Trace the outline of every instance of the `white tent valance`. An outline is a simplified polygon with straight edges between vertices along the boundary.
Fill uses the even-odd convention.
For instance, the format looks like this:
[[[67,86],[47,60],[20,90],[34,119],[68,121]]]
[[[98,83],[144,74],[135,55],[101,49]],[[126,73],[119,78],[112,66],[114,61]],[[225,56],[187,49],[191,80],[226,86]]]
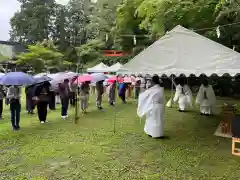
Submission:
[[[130,74],[132,73],[153,74],[157,74],[161,75],[165,74],[169,76],[173,74],[179,76],[180,74],[184,74],[188,76],[192,74],[199,76],[202,74],[209,76],[216,74],[220,76],[227,73],[233,76],[240,72],[240,53],[204,37],[179,25],[172,30],[153,44],[139,54],[123,67],[129,71],[122,72]]]
[[[123,66],[121,63],[117,62],[117,63],[113,65],[108,68],[107,67],[107,72],[118,72]]]
[[[88,67],[87,72],[92,73],[100,73],[109,72],[107,70],[109,67],[103,63],[102,62],[97,65],[91,68],[89,68]]]

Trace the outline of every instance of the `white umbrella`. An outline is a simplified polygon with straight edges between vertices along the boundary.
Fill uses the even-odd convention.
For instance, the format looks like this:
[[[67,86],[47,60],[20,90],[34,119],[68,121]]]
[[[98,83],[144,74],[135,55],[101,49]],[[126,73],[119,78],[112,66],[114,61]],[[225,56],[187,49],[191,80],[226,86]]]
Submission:
[[[51,74],[47,76],[51,78],[54,80],[50,81],[50,83],[51,85],[54,90],[56,90],[58,88],[58,84],[62,83],[65,79],[71,79],[77,76],[77,74],[75,73],[69,72],[67,73],[63,72],[59,72],[61,73]]]
[[[91,74],[91,75],[93,79],[91,82],[93,83],[106,80],[108,78],[105,74],[101,73],[95,73]]]

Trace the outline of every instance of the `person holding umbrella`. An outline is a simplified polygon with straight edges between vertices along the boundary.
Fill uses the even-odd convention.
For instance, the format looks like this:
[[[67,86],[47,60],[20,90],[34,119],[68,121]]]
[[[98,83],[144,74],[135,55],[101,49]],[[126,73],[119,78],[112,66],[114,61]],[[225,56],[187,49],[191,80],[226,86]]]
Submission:
[[[67,79],[66,78],[62,84],[59,84],[59,92],[61,100],[61,107],[62,105],[61,111],[61,115],[64,120],[68,117],[68,113],[69,99],[69,91],[70,93],[69,86],[69,80]]]
[[[125,105],[126,101],[126,97],[127,83],[123,82],[122,83],[121,82],[119,86],[119,90],[118,94],[122,101],[122,103],[124,103]]]
[[[13,130],[15,131],[20,129],[20,124],[19,126],[20,121],[20,117],[21,105],[20,101],[21,97],[21,88],[15,85],[9,87],[7,93],[7,97],[9,100],[11,115],[11,121]]]
[[[30,85],[32,86],[28,86],[25,88],[26,100],[26,109],[28,113],[29,114],[33,114],[34,112],[35,104],[34,106],[33,97],[33,93],[34,85]]]
[[[81,108],[83,113],[86,113],[86,111],[88,107],[88,99],[90,88],[90,82],[88,81],[84,82],[83,82],[80,87],[80,98]]]
[[[116,97],[116,83],[118,82],[115,81],[110,85],[109,90],[109,104],[110,106],[114,106]]]
[[[70,87],[70,93],[69,91],[70,95],[70,102],[71,106],[75,107],[76,101],[76,96],[78,85],[74,83],[74,82],[76,78],[73,78],[70,83],[69,85]]]
[[[36,81],[33,77],[29,75],[22,72],[10,72],[1,77],[0,82],[1,85],[9,86],[9,87],[7,91],[7,99],[9,99],[11,115],[11,119],[12,125],[14,131],[20,129],[19,122],[20,124],[20,117],[21,105],[20,101],[21,95],[21,90],[20,86],[27,85],[31,85],[35,83]]]
[[[47,109],[49,101],[49,96],[50,88],[49,90],[50,84],[49,82],[44,82],[41,84],[36,85],[35,91],[35,95],[33,99],[34,99],[37,105],[38,115],[39,120],[41,124],[43,124],[48,121],[46,120],[47,116]]]
[[[52,87],[51,85],[49,88],[49,109],[52,110],[56,110],[56,94],[53,88]]]
[[[96,104],[97,108],[101,110],[102,108],[103,110],[102,105],[102,96],[104,92],[104,88],[103,84],[104,80],[96,82],[96,96],[97,94],[96,100]]]

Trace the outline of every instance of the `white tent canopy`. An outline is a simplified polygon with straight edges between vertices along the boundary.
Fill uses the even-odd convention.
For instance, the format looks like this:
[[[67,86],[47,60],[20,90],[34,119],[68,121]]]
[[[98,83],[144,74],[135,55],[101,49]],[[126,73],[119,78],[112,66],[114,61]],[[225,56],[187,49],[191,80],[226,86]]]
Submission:
[[[118,72],[123,66],[121,63],[117,62],[117,63],[111,66],[107,69],[107,72]]]
[[[107,72],[107,70],[109,67],[103,63],[102,62],[97,65],[91,68],[89,68],[88,67],[87,72],[97,73],[100,73]]]
[[[184,74],[187,76],[194,74],[197,76],[204,74],[208,76],[215,74],[221,76],[226,73],[227,73],[233,76],[240,72],[240,54],[233,50],[202,36],[179,25],[172,30],[153,44],[139,54],[123,67],[128,70],[128,73],[158,74],[161,75],[165,74],[169,76],[172,74],[179,76],[180,74]]]

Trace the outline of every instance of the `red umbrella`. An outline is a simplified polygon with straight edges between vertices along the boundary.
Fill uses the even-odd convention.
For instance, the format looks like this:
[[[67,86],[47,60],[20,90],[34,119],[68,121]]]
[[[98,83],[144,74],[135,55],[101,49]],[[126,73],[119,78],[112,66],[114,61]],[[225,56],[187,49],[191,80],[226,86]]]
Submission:
[[[116,80],[118,83],[122,83],[123,82],[123,78],[115,76],[114,76],[110,78],[105,81],[109,83],[114,83]]]
[[[89,81],[93,81],[91,80],[93,79],[91,75],[87,74],[85,75],[79,76],[79,77],[75,79],[74,83],[76,84],[85,82]]]

